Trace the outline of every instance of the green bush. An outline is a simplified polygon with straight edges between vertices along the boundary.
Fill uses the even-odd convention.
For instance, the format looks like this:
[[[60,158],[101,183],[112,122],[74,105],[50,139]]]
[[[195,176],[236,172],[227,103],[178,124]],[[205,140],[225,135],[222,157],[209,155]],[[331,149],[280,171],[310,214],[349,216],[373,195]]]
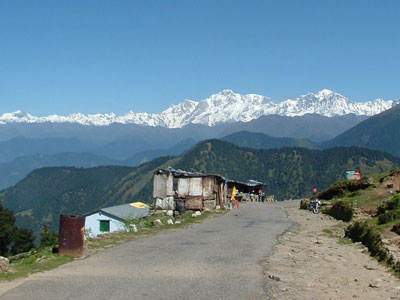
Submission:
[[[399,236],[400,234],[400,223],[395,224],[392,228],[391,231],[397,233]]]
[[[14,232],[13,243],[11,250],[12,254],[14,255],[25,252],[30,251],[33,247],[34,249],[34,243],[35,237],[32,231],[32,230],[24,228],[16,228]]]
[[[353,214],[353,210],[350,203],[342,200],[335,201],[331,208],[323,210],[323,213],[327,214],[335,218],[335,219],[342,220],[346,222],[350,221],[352,218]]]
[[[362,242],[363,245],[367,247],[371,254],[371,255],[376,256],[381,260],[385,260],[389,255],[383,247],[381,236],[379,232],[375,226],[366,222],[357,221],[347,227],[344,234],[355,242]]]
[[[388,211],[400,209],[400,195],[395,195],[388,201],[383,202],[378,208],[377,214],[379,215],[383,214]]]
[[[400,210],[398,209],[396,210],[391,210],[387,211],[384,213],[379,215],[378,218],[378,224],[384,224],[388,223],[392,221],[400,218]]]
[[[341,181],[334,184],[330,186],[330,187],[318,194],[318,198],[326,200],[330,200],[334,198],[335,197],[343,197],[346,191],[351,192],[350,196],[353,197],[357,195],[357,191],[366,189],[367,188],[371,185],[368,181],[367,178],[363,177],[362,182],[358,181]]]
[[[41,235],[40,244],[40,248],[50,247],[54,247],[57,245],[58,245],[59,238],[57,234],[52,232],[51,231],[49,225],[44,225],[43,228]]]

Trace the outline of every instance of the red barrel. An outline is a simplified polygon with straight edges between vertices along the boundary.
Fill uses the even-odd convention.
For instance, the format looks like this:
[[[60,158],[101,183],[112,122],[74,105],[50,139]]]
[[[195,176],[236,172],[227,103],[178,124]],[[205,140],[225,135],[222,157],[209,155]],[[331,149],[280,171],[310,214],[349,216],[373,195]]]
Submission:
[[[80,215],[76,215],[60,214],[59,245],[59,255],[82,256],[83,252],[84,236],[85,220],[85,216]]]

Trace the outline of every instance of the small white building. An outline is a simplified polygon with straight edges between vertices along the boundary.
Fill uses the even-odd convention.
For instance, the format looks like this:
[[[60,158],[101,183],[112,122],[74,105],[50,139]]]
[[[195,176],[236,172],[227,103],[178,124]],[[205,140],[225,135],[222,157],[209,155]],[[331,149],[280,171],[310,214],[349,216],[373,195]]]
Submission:
[[[108,233],[118,231],[127,231],[130,229],[126,226],[126,222],[131,220],[140,218],[148,216],[149,212],[149,206],[143,203],[139,202],[132,203],[115,206],[104,208],[85,214],[86,218],[85,223],[85,236],[90,237],[95,237],[100,234]]]

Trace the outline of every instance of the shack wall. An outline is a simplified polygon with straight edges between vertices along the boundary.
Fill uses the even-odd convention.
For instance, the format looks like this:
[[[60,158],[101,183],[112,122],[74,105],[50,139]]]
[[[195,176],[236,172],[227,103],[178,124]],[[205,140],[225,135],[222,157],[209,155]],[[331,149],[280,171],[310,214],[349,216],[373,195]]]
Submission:
[[[203,199],[208,200],[210,200],[215,199],[215,195],[214,190],[215,181],[214,177],[208,176],[210,177],[204,177],[202,183],[202,191]]]
[[[202,181],[203,181],[201,177],[193,177],[189,179],[189,196],[202,196]]]
[[[199,210],[203,209],[203,201],[202,196],[188,196],[188,197],[185,202],[185,208],[191,210]]]
[[[174,196],[175,192],[173,189],[173,183],[174,177],[171,173],[166,179],[166,196]]]
[[[153,180],[153,198],[159,198],[164,199],[167,195],[167,175],[163,174],[155,174]]]
[[[178,187],[177,191],[178,195],[178,198],[184,198],[189,195],[189,186],[190,186],[189,182],[189,178],[178,178]]]

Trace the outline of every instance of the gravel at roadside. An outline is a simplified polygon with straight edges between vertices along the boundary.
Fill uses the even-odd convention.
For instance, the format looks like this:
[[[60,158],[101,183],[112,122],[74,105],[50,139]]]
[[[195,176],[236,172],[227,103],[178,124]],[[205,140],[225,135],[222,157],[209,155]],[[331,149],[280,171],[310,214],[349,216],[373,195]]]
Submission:
[[[385,267],[369,256],[365,248],[359,244],[347,244],[339,243],[339,239],[333,236],[343,234],[344,223],[322,214],[313,214],[308,211],[300,210],[292,204],[282,203],[283,207],[291,220],[298,224],[295,230],[286,232],[279,240],[272,255],[268,259],[265,265],[265,279],[273,299],[400,299],[400,281]]]

